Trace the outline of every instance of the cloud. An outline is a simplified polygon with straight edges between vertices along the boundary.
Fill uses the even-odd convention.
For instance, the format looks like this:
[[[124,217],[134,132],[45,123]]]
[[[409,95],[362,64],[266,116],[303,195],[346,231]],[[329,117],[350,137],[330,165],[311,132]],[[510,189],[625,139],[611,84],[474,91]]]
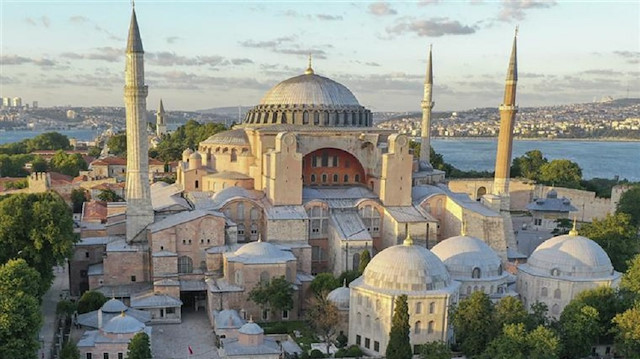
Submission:
[[[387,28],[386,33],[393,35],[400,35],[407,32],[410,32],[422,37],[438,37],[446,35],[463,35],[475,33],[476,29],[475,26],[462,25],[459,21],[451,20],[447,18],[432,18],[428,20],[421,20],[407,17],[399,20],[396,25]]]
[[[149,84],[156,88],[165,88],[185,90],[201,90],[215,88],[236,89],[238,88],[264,90],[268,89],[271,85],[257,81],[255,78],[245,77],[222,77],[206,75],[176,70],[172,70],[165,72],[148,72],[147,77],[149,80]]]
[[[23,20],[28,24],[33,26],[37,26],[37,24],[35,20],[32,18],[28,17]]]
[[[226,60],[221,56],[205,56],[187,57],[175,54],[176,53],[164,51],[164,52],[147,53],[147,57],[149,64],[160,66],[196,66],[209,65],[211,66],[224,65]]]
[[[25,22],[30,25],[35,26],[41,25],[45,27],[45,28],[49,28],[51,23],[50,19],[46,16],[42,16],[42,17],[35,19],[31,17],[28,17],[24,19]]]
[[[244,47],[257,48],[273,48],[286,42],[291,42],[295,40],[295,37],[291,36],[277,38],[273,40],[263,41],[246,40],[240,42],[240,45]]]
[[[80,24],[86,23],[90,21],[87,17],[80,15],[74,15],[69,18],[69,22],[73,23]]]
[[[296,38],[292,36],[287,37],[282,37],[272,40],[263,41],[245,40],[238,43],[242,46],[252,48],[260,48],[270,50],[276,53],[294,55],[311,55],[320,59],[326,59],[326,51],[307,47],[303,47],[295,42]],[[333,45],[327,44],[321,46],[324,48],[331,48]]]
[[[166,37],[166,39],[165,39],[167,43],[172,44],[179,40],[181,40],[181,37],[175,36],[169,36],[171,37]]]
[[[255,62],[250,59],[246,58],[239,58],[235,59],[232,59],[231,62],[234,65],[253,64]]]
[[[367,66],[376,67],[380,67],[381,65],[379,63],[375,62],[365,62],[357,60],[354,60],[355,63]]]
[[[368,8],[370,13],[376,16],[384,16],[393,15],[397,14],[397,11],[390,7],[390,5],[386,2],[378,2],[374,3],[371,3]]]
[[[20,83],[20,80],[17,78],[1,75],[0,76],[0,82],[1,82],[6,85],[12,84],[16,84]]]
[[[506,22],[510,22],[516,20],[522,20],[526,17],[525,12],[531,9],[549,8],[555,6],[556,4],[555,0],[503,0],[501,10],[498,16],[498,20]]]
[[[93,25],[94,30],[103,34],[107,35],[108,39],[121,42],[124,42],[124,38],[120,37],[92,21],[88,18],[84,16],[80,15],[74,15],[69,17],[68,21],[73,24],[80,25]]]
[[[623,73],[618,71],[616,71],[609,69],[592,69],[590,70],[582,71],[583,74],[593,75],[612,76],[619,76],[623,75]]]
[[[343,20],[343,16],[339,15],[320,14],[316,14],[316,18],[320,20],[330,21]]]
[[[0,58],[0,62],[3,65],[21,65],[30,63],[42,67],[52,67],[58,65],[55,61],[45,58],[31,58],[15,55],[2,55]]]
[[[120,61],[124,55],[124,48],[104,47],[96,48],[96,52],[90,53],[85,53],[65,52],[60,54],[61,57],[75,60],[79,59],[94,60],[110,62],[116,62]]]
[[[633,64],[637,64],[640,63],[640,51],[614,51],[613,53],[618,56],[621,57],[627,61],[627,63]]]
[[[50,19],[46,16],[42,16],[40,19],[44,27],[48,28],[50,27]]]
[[[439,3],[439,0],[420,0],[418,3],[419,6],[424,6],[433,5]]]

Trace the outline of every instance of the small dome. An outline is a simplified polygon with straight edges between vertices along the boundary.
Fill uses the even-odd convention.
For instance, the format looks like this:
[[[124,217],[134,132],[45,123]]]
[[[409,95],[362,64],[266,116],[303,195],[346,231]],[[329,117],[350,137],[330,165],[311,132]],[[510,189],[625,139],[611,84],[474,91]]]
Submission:
[[[577,235],[563,235],[551,238],[538,246],[531,255],[526,263],[528,267],[544,275],[565,276],[570,276],[580,278],[599,278],[611,276],[613,273],[613,267],[607,254],[597,243],[590,239],[576,234]]]
[[[238,331],[243,334],[252,335],[256,335],[263,334],[264,330],[258,325],[252,321],[250,321],[242,326]]]
[[[115,299],[112,298],[103,304],[101,308],[102,312],[107,313],[119,313],[125,311],[129,309],[122,301]]]
[[[337,288],[330,292],[327,296],[327,300],[331,301],[335,305],[340,309],[349,309],[350,297],[350,289],[345,286]]]
[[[107,322],[103,327],[103,331],[107,333],[120,334],[136,333],[144,329],[145,325],[141,322],[133,317],[127,315],[123,313],[120,315],[116,316]]]
[[[432,252],[421,246],[404,244],[390,247],[382,251],[371,259],[363,274],[365,284],[375,288],[402,291],[428,291],[447,287],[451,282],[449,274],[443,262]]]
[[[184,150],[182,154],[183,157],[188,156],[190,156],[193,152],[194,151],[189,148],[188,148]]]
[[[274,263],[285,262],[295,260],[295,258],[291,252],[283,250],[273,244],[259,240],[259,241],[246,244],[241,247],[232,254],[227,255],[227,259],[233,261],[238,261],[246,263]]]
[[[501,261],[498,255],[483,241],[475,237],[467,236],[456,236],[447,239],[439,243],[430,250],[442,260],[450,273],[455,278],[471,278],[475,268],[479,269],[478,275],[482,277],[502,275],[501,265]]]
[[[196,151],[192,153],[189,157],[190,159],[201,160],[202,158],[202,157],[198,151]]]
[[[218,133],[211,136],[201,143],[206,144],[233,145],[248,145],[249,141],[245,131],[242,129],[235,129]]]

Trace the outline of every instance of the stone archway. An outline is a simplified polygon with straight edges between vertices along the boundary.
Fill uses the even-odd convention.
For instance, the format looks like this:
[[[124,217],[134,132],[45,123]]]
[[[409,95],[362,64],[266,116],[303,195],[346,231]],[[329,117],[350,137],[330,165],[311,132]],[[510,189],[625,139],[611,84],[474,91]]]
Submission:
[[[476,194],[476,200],[479,202],[483,195],[484,196],[487,192],[486,187],[482,186],[478,188]]]

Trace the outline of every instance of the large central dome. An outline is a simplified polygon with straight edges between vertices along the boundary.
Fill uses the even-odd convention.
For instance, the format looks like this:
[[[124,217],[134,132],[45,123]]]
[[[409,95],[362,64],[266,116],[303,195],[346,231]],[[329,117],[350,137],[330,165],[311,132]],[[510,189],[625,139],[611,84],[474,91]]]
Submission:
[[[330,127],[368,127],[372,125],[371,112],[359,104],[356,98],[348,88],[337,82],[325,77],[316,75],[310,65],[304,74],[290,78],[277,84],[266,93],[259,104],[248,112],[243,123],[251,125],[288,124]]]

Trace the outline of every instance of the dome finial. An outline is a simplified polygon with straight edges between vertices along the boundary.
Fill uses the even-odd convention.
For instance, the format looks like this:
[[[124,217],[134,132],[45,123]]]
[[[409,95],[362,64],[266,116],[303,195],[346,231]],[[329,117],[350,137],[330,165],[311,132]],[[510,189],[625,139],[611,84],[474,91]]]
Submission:
[[[407,235],[403,242],[403,245],[408,246],[412,246],[414,243],[412,238],[411,237],[410,233],[407,230]]]
[[[260,242],[262,242],[262,238],[261,233],[258,233],[258,237],[257,241]]]
[[[125,317],[125,312],[123,311],[121,311],[121,317]]]
[[[578,232],[576,228],[576,220],[577,222],[576,216],[574,216],[573,225],[572,229],[569,231],[569,235],[572,236],[578,236]]]
[[[343,287],[347,288],[345,287],[347,287],[347,282],[345,277],[343,280]]]
[[[305,74],[308,75],[314,74],[314,72],[312,68],[312,56],[311,52],[308,56],[308,68],[305,70]]]

